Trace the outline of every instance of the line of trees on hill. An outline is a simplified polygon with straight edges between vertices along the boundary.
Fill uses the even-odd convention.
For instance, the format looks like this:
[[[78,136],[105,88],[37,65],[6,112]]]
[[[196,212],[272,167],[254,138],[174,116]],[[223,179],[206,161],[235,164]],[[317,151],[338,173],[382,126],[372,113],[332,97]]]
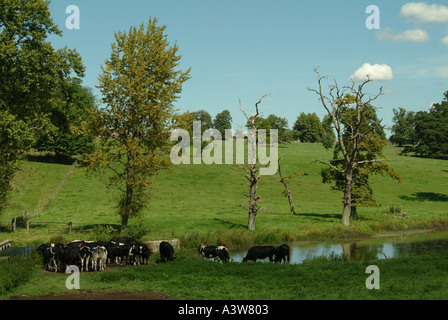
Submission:
[[[297,141],[311,143],[321,143],[327,148],[333,146],[336,140],[335,134],[332,128],[330,118],[326,115],[321,122],[316,113],[307,113],[302,112],[297,118],[292,129],[289,128],[287,118],[278,116],[274,114],[270,114],[266,117],[258,116],[256,120],[257,128],[266,130],[267,136],[270,134],[270,129],[278,129],[278,143],[288,143],[293,141]],[[184,114],[187,119],[184,129],[192,131],[193,121],[201,121],[201,134],[208,129],[216,129],[220,132],[223,139],[225,138],[225,129],[232,129],[232,117],[229,110],[226,109],[216,115],[213,120],[211,116],[206,110],[201,110],[190,112]],[[248,121],[244,127],[251,128],[251,125]],[[243,130],[241,127],[234,130]]]

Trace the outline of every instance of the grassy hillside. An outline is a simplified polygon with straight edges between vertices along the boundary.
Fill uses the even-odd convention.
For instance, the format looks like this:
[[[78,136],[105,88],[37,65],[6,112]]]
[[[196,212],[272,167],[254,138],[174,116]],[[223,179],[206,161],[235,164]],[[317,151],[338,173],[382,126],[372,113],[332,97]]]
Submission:
[[[391,166],[399,172],[403,180],[400,184],[387,177],[373,176],[371,180],[375,198],[382,207],[358,209],[361,218],[358,222],[354,220],[348,229],[339,224],[342,210],[341,193],[331,189],[331,185],[321,183],[320,171],[324,166],[313,161],[317,159],[325,160],[331,158],[332,150],[326,150],[319,144],[293,144],[279,147],[279,155],[282,159],[284,174],[302,171],[308,175],[295,177],[290,183],[295,202],[297,215],[291,217],[287,199],[282,195],[283,185],[264,175],[257,193],[263,197],[262,208],[256,218],[256,233],[247,231],[247,212],[243,207],[247,202],[248,187],[247,181],[242,175],[242,170],[232,165],[179,165],[159,174],[154,185],[151,202],[138,218],[130,219],[131,226],[138,224],[148,232],[143,239],[156,239],[174,236],[183,238],[187,241],[197,242],[206,239],[212,242],[224,242],[244,238],[258,237],[258,241],[271,242],[297,239],[307,237],[335,237],[355,235],[361,232],[369,233],[412,228],[430,228],[433,222],[448,224],[446,208],[448,200],[448,161],[398,156],[399,148],[388,146],[385,150]],[[99,176],[88,177],[83,168],[76,168],[57,197],[44,212],[31,221],[44,221],[73,222],[74,227],[110,224],[119,226],[120,221],[115,209],[114,192],[105,187]],[[2,222],[18,214],[22,208],[32,207],[53,191],[70,166],[27,162],[23,164],[25,169],[11,196],[11,205],[2,216]],[[408,217],[404,219],[393,218],[394,214],[384,213],[388,202],[401,202]]]

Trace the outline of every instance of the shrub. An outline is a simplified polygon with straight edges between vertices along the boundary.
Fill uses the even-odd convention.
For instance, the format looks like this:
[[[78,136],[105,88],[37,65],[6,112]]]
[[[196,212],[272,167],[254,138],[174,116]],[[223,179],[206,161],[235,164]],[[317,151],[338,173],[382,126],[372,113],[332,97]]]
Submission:
[[[110,225],[98,225],[93,227],[90,231],[89,236],[89,240],[94,241],[108,241],[115,236],[116,236],[120,233],[117,229]]]
[[[9,262],[5,262],[0,264],[0,296],[4,295],[8,293],[13,289],[26,282],[31,278],[33,270],[33,260],[19,257],[13,257]]]

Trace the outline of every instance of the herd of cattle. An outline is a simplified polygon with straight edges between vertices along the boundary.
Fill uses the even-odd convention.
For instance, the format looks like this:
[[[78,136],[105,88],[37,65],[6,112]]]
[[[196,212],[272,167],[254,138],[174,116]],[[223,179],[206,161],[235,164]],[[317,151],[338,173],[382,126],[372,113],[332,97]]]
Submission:
[[[74,265],[78,266],[80,271],[103,271],[107,264],[117,264],[115,265],[148,263],[151,252],[146,244],[139,243],[133,239],[116,237],[107,242],[101,241],[95,242],[91,241],[75,240],[65,245],[60,243],[42,244],[37,247],[38,252],[40,252],[44,260],[46,270],[58,272],[64,272],[69,265]]]
[[[42,244],[36,247],[43,257],[46,271],[65,272],[66,268],[71,265],[76,265],[80,271],[104,271],[107,265],[126,265],[147,264],[150,256],[153,253],[147,245],[130,238],[114,237],[109,242],[99,241],[97,242],[78,240],[73,241],[65,245],[60,243]],[[249,249],[243,261],[243,262],[269,258],[270,262],[290,262],[290,249],[288,245],[284,244],[278,247],[270,246],[254,246]],[[230,262],[232,261],[226,246],[207,246],[201,245],[198,249],[198,254],[202,258],[214,259],[215,261]],[[159,246],[160,258],[160,262],[172,261],[175,259],[173,246],[167,241],[162,241]]]

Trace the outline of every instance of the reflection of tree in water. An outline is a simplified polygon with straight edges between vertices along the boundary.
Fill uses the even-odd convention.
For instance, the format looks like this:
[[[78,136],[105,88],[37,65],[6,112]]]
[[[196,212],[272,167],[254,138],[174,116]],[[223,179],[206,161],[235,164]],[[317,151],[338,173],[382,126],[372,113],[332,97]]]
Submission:
[[[428,240],[421,242],[412,242],[400,244],[396,244],[394,245],[397,251],[399,256],[407,256],[428,253],[432,253],[437,252],[446,251],[446,249],[448,244],[448,240]]]
[[[342,249],[344,257],[348,260],[364,261],[365,260],[373,260],[377,259],[378,253],[378,248],[376,247],[372,247],[362,246],[358,247],[356,241],[355,243],[351,243],[347,242],[342,244]]]

